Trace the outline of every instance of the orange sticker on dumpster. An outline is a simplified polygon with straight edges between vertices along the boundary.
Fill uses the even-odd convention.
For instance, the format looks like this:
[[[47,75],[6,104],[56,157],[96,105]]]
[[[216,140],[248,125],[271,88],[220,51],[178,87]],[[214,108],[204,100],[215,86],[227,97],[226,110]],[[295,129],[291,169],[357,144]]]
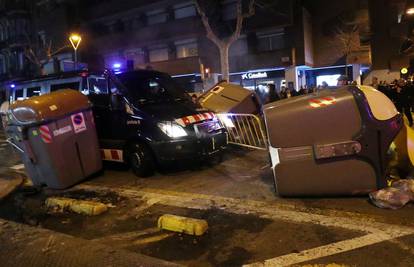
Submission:
[[[328,106],[333,104],[337,102],[336,101],[335,97],[323,97],[325,98],[321,98],[313,99],[309,100],[309,104],[312,108],[316,108]]]
[[[87,129],[83,113],[78,113],[73,115],[72,114],[71,118],[74,130],[75,133],[79,133],[84,131]]]

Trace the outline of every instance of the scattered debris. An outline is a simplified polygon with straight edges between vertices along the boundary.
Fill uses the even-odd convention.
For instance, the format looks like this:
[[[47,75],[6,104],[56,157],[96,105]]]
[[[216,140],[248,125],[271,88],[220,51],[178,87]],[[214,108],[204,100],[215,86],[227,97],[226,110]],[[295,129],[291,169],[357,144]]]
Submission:
[[[60,197],[51,197],[46,200],[46,206],[49,208],[56,208],[61,211],[65,210],[69,210],[79,214],[90,215],[98,215],[104,212],[108,209],[107,205],[99,202],[73,199]]]
[[[43,253],[47,253],[46,252],[50,251],[50,250],[54,243],[55,237],[52,235],[50,235],[45,247],[42,250]]]
[[[404,180],[399,180],[392,183],[391,187],[385,188],[369,194],[370,199],[372,203],[376,206],[381,208],[392,209],[397,209],[401,208],[411,201],[414,201],[414,180],[410,179]]]
[[[197,219],[167,214],[161,216],[158,220],[158,227],[161,229],[192,235],[201,236],[206,232],[208,228],[208,224],[206,220]]]

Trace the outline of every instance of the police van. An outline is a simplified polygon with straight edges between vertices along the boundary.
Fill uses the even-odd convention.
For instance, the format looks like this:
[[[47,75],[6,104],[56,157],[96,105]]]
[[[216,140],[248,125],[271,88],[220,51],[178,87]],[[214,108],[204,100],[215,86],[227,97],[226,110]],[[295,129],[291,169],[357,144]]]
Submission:
[[[55,90],[66,88],[78,90],[87,95],[93,105],[94,117],[100,143],[102,159],[108,161],[122,162],[129,164],[135,174],[142,177],[151,176],[154,172],[157,166],[170,162],[181,161],[193,161],[198,159],[209,158],[222,152],[227,144],[227,134],[224,127],[213,113],[199,109],[183,89],[167,74],[150,70],[139,70],[118,74],[114,74],[108,71],[102,74],[79,73],[70,77],[44,78],[28,81],[22,81],[13,85],[14,89],[10,91],[10,98],[11,102],[38,94],[48,93]]]

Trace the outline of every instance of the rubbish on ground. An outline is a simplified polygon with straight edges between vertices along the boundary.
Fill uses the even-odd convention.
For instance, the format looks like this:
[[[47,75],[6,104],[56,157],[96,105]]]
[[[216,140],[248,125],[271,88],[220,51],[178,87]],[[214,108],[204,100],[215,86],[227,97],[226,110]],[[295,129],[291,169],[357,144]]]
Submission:
[[[45,247],[42,249],[42,253],[43,251],[44,253],[49,251],[54,244],[55,238],[53,235],[50,235],[47,242]]]
[[[399,180],[392,183],[391,187],[385,188],[369,194],[370,199],[372,203],[376,206],[381,208],[394,209],[398,209],[404,206],[409,202],[414,200],[414,180],[410,179],[405,180]]]
[[[161,229],[192,235],[201,236],[206,232],[208,228],[208,224],[206,220],[197,219],[179,216],[167,214],[161,216],[158,220],[158,227]]]
[[[51,197],[46,200],[46,206],[49,208],[58,208],[61,210],[69,210],[79,214],[89,215],[93,216],[94,215],[98,215],[106,211],[107,211],[108,207],[104,204],[99,202],[91,201],[79,200],[67,198],[59,197]]]

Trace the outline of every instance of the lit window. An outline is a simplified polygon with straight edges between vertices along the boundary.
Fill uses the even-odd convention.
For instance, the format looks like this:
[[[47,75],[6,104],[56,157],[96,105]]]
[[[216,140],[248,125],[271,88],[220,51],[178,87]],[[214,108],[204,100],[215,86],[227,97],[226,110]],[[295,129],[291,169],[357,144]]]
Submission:
[[[166,14],[165,10],[154,10],[156,11],[151,11],[146,13],[148,26],[149,25],[157,24],[159,23],[163,23],[167,21],[167,12]]]
[[[179,19],[183,18],[196,16],[196,9],[193,3],[191,2],[187,2],[176,5],[174,5],[174,13],[175,19]]]
[[[198,47],[197,40],[195,39],[190,39],[188,40],[184,40],[175,42],[177,57],[177,58],[181,58],[192,57],[198,56]]]
[[[258,34],[258,50],[261,51],[269,51],[281,49],[285,48],[285,40],[283,31],[282,31],[274,33]]]
[[[168,48],[164,47],[166,48],[158,48],[150,49],[149,52],[149,58],[150,62],[154,62],[165,61],[169,59],[168,54]]]

